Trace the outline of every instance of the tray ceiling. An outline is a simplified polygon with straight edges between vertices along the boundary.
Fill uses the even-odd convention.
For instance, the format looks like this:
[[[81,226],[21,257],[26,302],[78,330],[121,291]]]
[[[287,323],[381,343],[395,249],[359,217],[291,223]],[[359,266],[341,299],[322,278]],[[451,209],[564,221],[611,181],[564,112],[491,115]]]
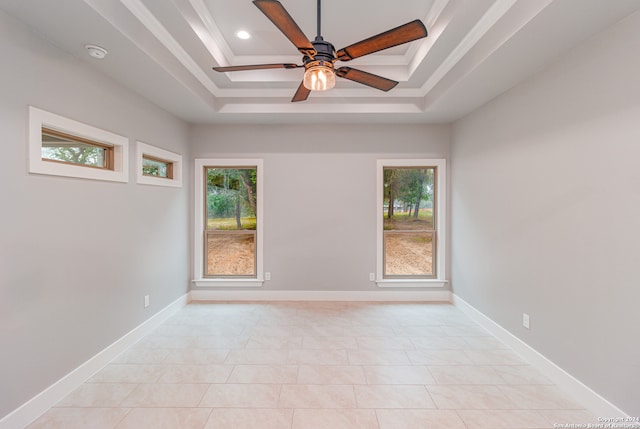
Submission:
[[[427,38],[356,59],[343,64],[399,81],[400,85],[386,93],[339,78],[333,90],[313,93],[306,102],[289,102],[302,78],[303,69],[284,69],[226,73],[217,73],[210,67],[246,64],[291,62],[301,64],[301,54],[249,0],[29,0],[0,0],[0,8],[20,19],[48,40],[165,109],[190,122],[227,123],[361,122],[418,123],[448,122],[458,119],[544,67],[567,52],[578,43],[640,8],[640,2],[632,0],[404,0],[400,3],[383,0],[323,0],[322,35],[338,49],[417,18],[422,20],[430,31]],[[283,5],[311,40],[316,36],[316,0],[280,0]],[[110,52],[104,60],[96,60],[88,56],[84,47],[88,44],[100,45]],[[248,31],[252,37],[247,40],[238,39],[236,32],[240,30]]]

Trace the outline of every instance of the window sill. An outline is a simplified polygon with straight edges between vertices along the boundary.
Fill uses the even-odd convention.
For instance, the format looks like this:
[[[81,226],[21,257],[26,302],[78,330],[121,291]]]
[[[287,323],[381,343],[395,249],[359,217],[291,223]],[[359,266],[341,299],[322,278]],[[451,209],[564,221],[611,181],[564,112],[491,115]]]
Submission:
[[[265,280],[259,279],[197,279],[192,282],[198,287],[246,287],[259,288],[263,286]]]
[[[431,279],[391,279],[387,280],[380,280],[376,281],[378,287],[383,288],[441,288],[445,286],[448,282],[447,280]]]

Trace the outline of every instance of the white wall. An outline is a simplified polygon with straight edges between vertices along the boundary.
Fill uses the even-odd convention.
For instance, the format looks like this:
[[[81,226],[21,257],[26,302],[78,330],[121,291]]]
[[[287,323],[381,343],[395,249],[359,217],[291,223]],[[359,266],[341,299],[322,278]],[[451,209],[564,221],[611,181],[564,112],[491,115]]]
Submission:
[[[0,174],[0,418],[37,394],[187,291],[189,278],[188,187],[178,189],[135,185],[135,138],[183,154],[187,161],[187,125],[106,78],[80,60],[61,51],[28,30],[22,24],[0,11],[0,130],[3,157]],[[126,184],[28,174],[27,165],[27,105],[32,105],[130,138],[130,182]],[[152,305],[144,310],[142,297],[150,293]]]
[[[375,272],[376,254],[376,158],[449,158],[449,126],[405,125],[251,125],[202,125],[192,127],[190,137],[193,158],[264,158],[264,269],[271,273],[272,280],[264,283],[263,290],[364,291],[379,290],[374,282],[369,281],[369,273]]]
[[[640,260],[640,78],[640,13],[635,14],[581,45],[556,64],[454,124],[452,154],[452,279],[454,292],[630,415],[640,416],[640,326],[638,264]],[[522,327],[522,312],[531,315],[531,331]]]

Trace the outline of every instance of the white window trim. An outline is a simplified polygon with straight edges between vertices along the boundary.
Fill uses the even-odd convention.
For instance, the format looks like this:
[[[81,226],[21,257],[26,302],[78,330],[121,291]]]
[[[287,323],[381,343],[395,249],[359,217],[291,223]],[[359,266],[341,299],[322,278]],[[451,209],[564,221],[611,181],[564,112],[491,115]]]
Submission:
[[[29,173],[70,177],[95,180],[122,182],[128,182],[128,160],[129,156],[128,145],[128,138],[49,112],[30,106],[29,107]],[[113,147],[114,155],[114,170],[94,168],[78,165],[44,161],[41,154],[42,144],[42,127],[48,128],[108,145]]]
[[[195,159],[195,164],[194,204],[195,208],[194,223],[194,238],[193,283],[198,287],[262,287],[264,282],[263,273],[263,169],[263,159],[217,159]],[[204,170],[206,166],[221,167],[237,167],[256,166],[257,192],[256,204],[257,214],[256,221],[256,278],[204,278],[204,246],[203,229],[205,210],[203,197],[204,191]]]
[[[137,183],[148,185],[172,187],[182,187],[182,156],[178,154],[138,141],[136,141],[136,173]],[[173,178],[156,177],[143,174],[143,158],[145,155],[151,157],[167,161],[172,163],[173,173]]]
[[[443,287],[447,284],[446,275],[446,210],[447,206],[446,195],[446,159],[441,159],[377,159],[376,207],[377,219],[376,225],[377,229],[376,236],[376,253],[377,257],[376,266],[376,282],[379,287],[393,287],[397,288],[420,287],[424,288]],[[438,200],[436,205],[437,209],[436,218],[437,243],[436,250],[436,269],[437,277],[433,279],[383,279],[383,228],[384,214],[382,210],[384,199],[383,193],[384,167],[437,167],[436,183],[437,189],[436,193]]]

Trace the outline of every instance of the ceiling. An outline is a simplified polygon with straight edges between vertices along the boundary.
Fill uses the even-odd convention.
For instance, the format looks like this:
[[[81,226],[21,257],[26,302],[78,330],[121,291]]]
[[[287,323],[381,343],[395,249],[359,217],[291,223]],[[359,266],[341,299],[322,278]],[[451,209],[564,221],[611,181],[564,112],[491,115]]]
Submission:
[[[322,5],[322,36],[338,49],[415,19],[421,19],[430,31],[427,38],[366,56],[343,64],[399,81],[399,85],[387,93],[340,78],[333,90],[313,93],[306,102],[289,102],[302,79],[303,69],[284,69],[223,73],[212,71],[212,66],[287,62],[301,64],[301,54],[250,0],[0,0],[0,8],[24,22],[51,42],[175,115],[191,123],[425,123],[450,122],[462,117],[565,54],[575,45],[640,8],[639,0],[352,0],[323,0]],[[310,39],[316,36],[316,0],[279,0]],[[86,44],[100,45],[110,52],[104,60],[97,60],[87,56]],[[252,33],[250,40],[241,40],[234,35],[242,29]]]

